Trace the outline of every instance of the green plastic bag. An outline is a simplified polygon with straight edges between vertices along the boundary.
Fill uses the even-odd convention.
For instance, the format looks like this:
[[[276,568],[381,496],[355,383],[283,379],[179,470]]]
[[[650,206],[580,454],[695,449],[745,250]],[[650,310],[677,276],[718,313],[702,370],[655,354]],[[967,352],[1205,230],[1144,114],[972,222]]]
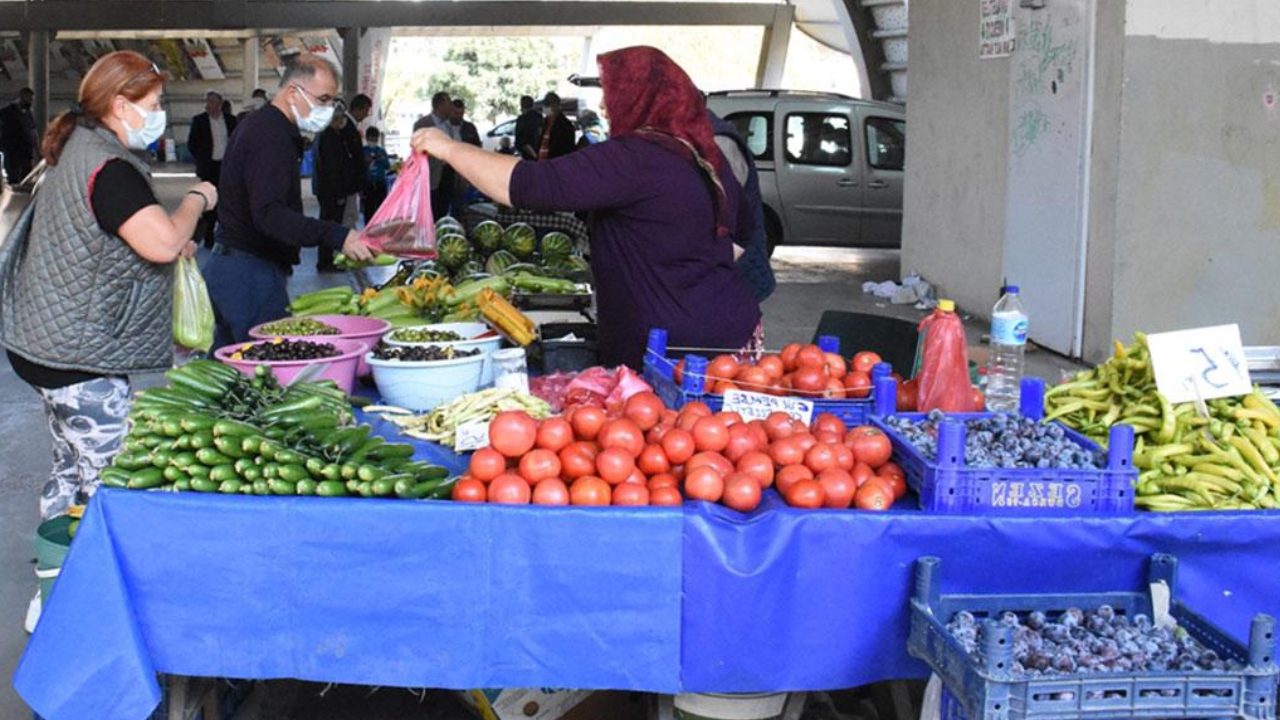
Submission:
[[[204,280],[194,257],[189,258],[183,257],[177,261],[174,284],[173,322],[172,329],[175,342],[184,348],[208,352],[212,346],[215,322],[212,306]]]

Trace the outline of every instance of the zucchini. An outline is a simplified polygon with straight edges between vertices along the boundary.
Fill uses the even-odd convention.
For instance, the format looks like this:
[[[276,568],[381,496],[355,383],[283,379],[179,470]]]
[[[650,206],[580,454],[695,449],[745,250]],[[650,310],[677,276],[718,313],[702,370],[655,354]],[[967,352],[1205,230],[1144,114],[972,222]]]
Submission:
[[[128,489],[139,489],[143,490],[158,487],[163,483],[164,479],[162,472],[159,468],[152,467],[136,471],[130,475],[127,485]]]
[[[217,492],[220,484],[208,478],[197,478],[193,477],[190,481],[191,489],[197,492],[208,493]]]
[[[347,489],[341,482],[334,480],[326,480],[317,484],[316,489],[316,494],[323,497],[342,497],[348,495]]]
[[[196,451],[195,456],[200,463],[210,466],[224,465],[233,464],[233,459],[212,448],[204,448]]]

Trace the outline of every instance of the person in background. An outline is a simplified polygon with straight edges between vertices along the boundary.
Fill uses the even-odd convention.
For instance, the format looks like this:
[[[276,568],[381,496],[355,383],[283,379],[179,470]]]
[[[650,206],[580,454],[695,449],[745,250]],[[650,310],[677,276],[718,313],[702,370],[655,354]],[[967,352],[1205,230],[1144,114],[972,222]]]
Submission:
[[[243,121],[250,113],[263,108],[269,101],[266,91],[262,88],[258,88],[253,91],[250,100],[243,111],[237,116],[237,122]]]
[[[300,247],[318,246],[341,251],[356,261],[370,260],[372,254],[357,232],[339,224],[307,217],[303,211],[300,172],[302,132],[319,133],[331,124],[339,81],[339,70],[328,61],[310,54],[301,54],[287,68],[271,104],[250,114],[229,145],[223,169],[224,196],[218,210],[223,232],[221,251],[209,259],[204,271],[215,313],[216,327],[215,346],[248,340],[248,331],[253,325],[286,316],[288,278],[300,258]]]
[[[498,204],[535,210],[591,211],[591,267],[596,278],[609,278],[597,286],[601,364],[642,367],[649,329],[666,328],[671,346],[759,351],[763,343],[760,308],[735,271],[733,252],[734,240],[750,230],[741,190],[714,140],[704,99],[683,70],[658,49],[637,46],[600,55],[601,83],[613,133],[610,140],[546,162],[530,162],[473,148],[432,129],[418,130],[412,140],[413,149],[448,162]]]
[[[535,102],[533,97],[525,95],[520,98],[520,105],[521,113],[517,119],[515,129],[515,144],[516,154],[520,157],[527,160],[537,160],[544,119],[542,113],[535,109]]]
[[[390,169],[390,162],[387,152],[381,145],[381,131],[376,127],[369,127],[364,134],[366,142],[363,151],[366,170],[364,187],[361,202],[366,227],[387,196],[387,182]]]
[[[776,279],[771,267],[767,242],[766,229],[758,173],[752,153],[735,126],[708,110],[708,118],[715,133],[715,141],[725,158],[743,192],[743,200],[747,222],[743,234],[735,238],[735,260],[739,276],[750,289],[757,302],[762,302],[772,294],[776,287]]]
[[[512,143],[511,136],[504,135],[500,137],[498,152],[505,155],[518,155]]]
[[[130,400],[129,375],[164,371],[172,365],[172,262],[195,253],[191,238],[202,213],[218,205],[218,188],[205,180],[192,185],[171,214],[158,202],[147,164],[136,154],[164,134],[167,119],[161,103],[165,77],[149,59],[130,51],[108,53],[94,63],[81,82],[75,105],[49,123],[41,150],[49,168],[36,195],[33,221],[17,270],[0,294],[0,340],[17,375],[40,394],[54,443],[54,468],[40,499],[40,515],[45,519],[66,513],[70,505],[84,503],[98,485],[98,474],[121,447]],[[76,291],[68,291],[65,278],[75,278]]]
[[[340,99],[334,103],[335,115],[329,126],[317,135],[315,145],[315,170],[312,178],[313,192],[319,203],[319,219],[354,228],[358,217],[351,217],[351,205],[358,202],[357,195],[363,184],[363,145],[352,146],[350,135],[355,132],[355,121],[345,112],[345,105]],[[322,246],[318,250],[317,271],[323,273],[339,272],[334,263],[334,249]]]
[[[554,159],[571,153],[575,148],[575,132],[572,122],[563,115],[560,96],[553,92],[548,92],[544,99],[544,105],[546,109],[546,115],[541,133],[537,159],[542,160]]]
[[[453,201],[453,191],[455,183],[455,170],[443,161],[439,159],[429,165],[431,188],[432,215],[438,219],[448,215]],[[453,115],[452,99],[448,93],[441,91],[432,96],[432,114],[418,118],[413,127],[414,131],[425,128],[437,128],[454,140],[459,140],[457,129],[450,121]]]
[[[342,223],[348,227],[356,227],[360,219],[360,197],[363,192],[365,181],[366,167],[363,150],[364,146],[364,135],[360,126],[372,113],[372,99],[364,94],[357,94],[351,100],[347,116],[348,122],[341,128],[342,138],[347,147],[349,156],[353,161],[348,168],[351,192],[348,197]]]
[[[34,96],[32,89],[23,87],[18,93],[13,102],[0,110],[0,151],[4,156],[4,170],[10,184],[17,185],[30,173],[34,166],[37,147],[37,137],[36,126],[32,111]]]
[[[195,161],[197,177],[218,187],[222,163],[229,139],[235,127],[236,119],[224,112],[224,101],[221,95],[211,89],[206,95],[206,110],[192,119],[188,139],[188,148]],[[206,247],[212,248],[215,241],[216,216],[211,207],[204,217],[203,241]]]
[[[579,149],[602,142],[607,139],[607,134],[599,117],[594,111],[584,110],[580,115],[578,124],[582,134],[575,146]]]
[[[479,133],[475,125],[465,119],[466,108],[465,101],[460,98],[456,98],[452,102],[454,109],[454,115],[451,121],[458,131],[458,139],[476,147],[482,147],[482,141]]]

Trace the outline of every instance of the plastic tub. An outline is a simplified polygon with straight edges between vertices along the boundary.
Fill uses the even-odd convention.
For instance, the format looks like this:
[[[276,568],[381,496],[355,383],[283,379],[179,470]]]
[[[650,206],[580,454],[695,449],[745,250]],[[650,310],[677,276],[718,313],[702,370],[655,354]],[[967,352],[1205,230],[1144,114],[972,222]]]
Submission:
[[[462,350],[480,349],[484,358],[480,386],[487,387],[494,383],[494,368],[491,355],[502,346],[502,337],[495,333],[488,337],[458,341],[420,342],[410,342],[395,340],[392,336],[395,330],[385,334],[383,339],[388,345],[399,346],[427,346],[452,347]],[[476,338],[480,335],[492,332],[487,324],[478,323],[445,323],[397,328],[411,330],[430,330],[455,333],[464,338]]]
[[[310,341],[322,341],[333,345],[341,353],[334,357],[310,360],[286,361],[267,361],[231,360],[229,356],[248,345],[256,345],[270,340],[235,344],[219,348],[214,354],[216,359],[238,370],[251,378],[259,365],[266,365],[272,369],[278,382],[286,385],[308,366],[325,362],[328,366],[311,380],[333,380],[344,392],[351,393],[355,387],[357,369],[361,359],[369,349],[369,344],[361,341],[324,336],[323,338],[311,338]]]
[[[784,711],[788,694],[783,693],[728,694],[702,693],[688,693],[676,695],[674,699],[675,716],[681,720],[775,720],[781,717]]]
[[[379,340],[391,327],[390,322],[378,318],[332,314],[312,316],[308,318],[329,325],[339,330],[338,335],[291,335],[287,337],[304,338],[313,340],[322,339],[346,339],[364,342],[370,348],[376,346]],[[254,339],[271,339],[274,335],[262,332],[261,328],[272,323],[264,323],[249,330],[250,337]],[[371,370],[360,357],[357,372],[359,377],[366,377],[371,374]]]
[[[371,366],[375,383],[385,403],[418,412],[426,412],[461,395],[474,392],[480,388],[482,371],[486,358],[484,354],[451,360],[408,362],[376,359],[371,351],[364,359]]]
[[[38,526],[35,541],[35,549],[37,560],[37,574],[39,581],[41,598],[45,604],[49,601],[54,583],[69,549],[72,539],[69,533],[69,528],[73,518],[68,515],[63,515],[43,522]]]

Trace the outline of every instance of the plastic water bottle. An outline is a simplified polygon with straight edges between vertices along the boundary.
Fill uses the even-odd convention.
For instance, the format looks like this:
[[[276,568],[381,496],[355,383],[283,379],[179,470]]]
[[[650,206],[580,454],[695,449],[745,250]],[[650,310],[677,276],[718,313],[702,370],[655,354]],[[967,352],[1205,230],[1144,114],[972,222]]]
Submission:
[[[990,338],[990,355],[987,373],[986,404],[988,411],[1015,413],[1019,411],[1020,389],[1024,364],[1024,353],[1028,331],[1028,317],[1019,297],[1018,286],[1008,286],[1005,293],[993,308]]]

